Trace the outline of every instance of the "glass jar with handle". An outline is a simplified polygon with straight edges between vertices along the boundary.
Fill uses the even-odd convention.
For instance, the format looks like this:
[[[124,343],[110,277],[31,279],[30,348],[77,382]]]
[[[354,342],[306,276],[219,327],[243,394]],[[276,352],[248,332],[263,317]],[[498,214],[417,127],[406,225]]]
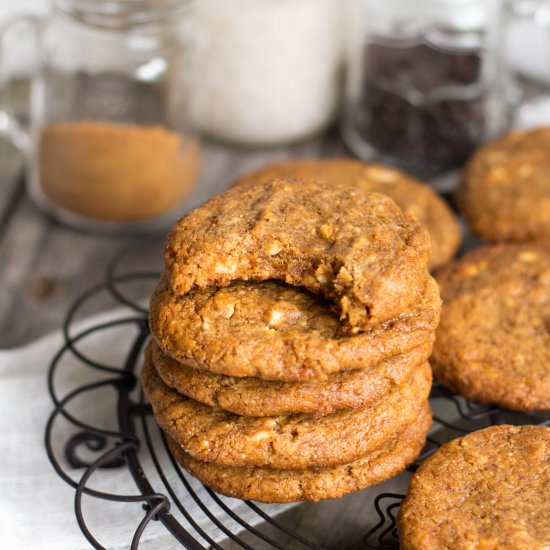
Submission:
[[[16,20],[5,27],[2,36],[5,40],[16,27],[32,27],[37,43],[37,67],[33,75],[28,128],[23,128],[10,112],[5,100],[1,106],[0,129],[26,155],[28,191],[39,208],[61,221],[78,228],[96,230],[147,230],[164,227],[181,213],[181,205],[196,181],[200,162],[199,146],[187,131],[188,50],[192,29],[189,1],[172,0],[52,0],[52,14],[45,19],[27,18]],[[1,54],[5,57],[9,46],[5,45]]]

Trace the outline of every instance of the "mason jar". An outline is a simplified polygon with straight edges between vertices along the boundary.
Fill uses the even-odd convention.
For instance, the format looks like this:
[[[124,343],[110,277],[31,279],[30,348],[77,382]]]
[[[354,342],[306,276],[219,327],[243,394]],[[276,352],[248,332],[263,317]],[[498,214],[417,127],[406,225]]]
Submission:
[[[4,30],[4,39],[18,26],[25,25],[32,28],[36,41],[36,68],[32,80],[29,127],[24,129],[12,115],[4,101],[0,115],[0,130],[25,152],[27,162],[27,182],[30,195],[38,207],[58,220],[78,228],[96,230],[145,230],[164,227],[182,213],[182,204],[197,181],[200,159],[198,142],[188,133],[187,116],[189,51],[192,32],[190,2],[179,0],[51,0],[51,15],[44,19],[27,18],[14,22]]]
[[[320,133],[335,120],[341,100],[343,52],[342,0],[201,0],[196,2],[196,36],[193,58],[194,71],[198,76],[193,82],[190,95],[191,116],[198,132],[216,140],[249,147],[277,146],[302,141]]]
[[[397,165],[420,176],[427,177],[461,164],[480,143],[503,132],[509,123],[508,77],[502,63],[501,40],[501,1],[494,0],[357,0],[352,5],[346,98],[342,127],[344,139],[352,150],[365,161],[375,159]]]
[[[550,51],[550,0],[505,0],[504,50],[505,56],[517,84],[518,108],[515,114],[514,126],[531,127],[550,125],[550,68],[547,55]]]

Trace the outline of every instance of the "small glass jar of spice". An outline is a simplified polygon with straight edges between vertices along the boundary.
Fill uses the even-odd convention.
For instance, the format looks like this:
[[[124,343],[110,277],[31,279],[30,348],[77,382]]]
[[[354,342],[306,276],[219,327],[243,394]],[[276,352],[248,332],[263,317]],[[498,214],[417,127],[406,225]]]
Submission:
[[[28,186],[31,197],[41,209],[64,223],[84,230],[115,231],[144,231],[163,228],[182,213],[181,206],[196,182],[200,161],[198,142],[188,135],[186,109],[189,69],[190,1],[176,0],[51,0],[52,14],[45,19],[21,21],[34,26],[37,39],[38,70],[33,79],[28,146]]]
[[[480,143],[504,130],[509,119],[506,95],[506,77],[502,68],[499,30],[500,4],[498,0],[366,0],[356,0],[351,17],[354,24],[351,40],[346,105],[343,123],[344,138],[352,150],[365,160],[376,158],[398,165],[416,174],[427,177],[461,164]]]

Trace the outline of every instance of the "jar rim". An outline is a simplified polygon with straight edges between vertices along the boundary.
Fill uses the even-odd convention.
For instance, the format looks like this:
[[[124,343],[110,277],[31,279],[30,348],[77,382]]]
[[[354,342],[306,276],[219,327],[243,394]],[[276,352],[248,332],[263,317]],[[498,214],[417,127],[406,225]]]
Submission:
[[[192,0],[51,0],[54,9],[79,21],[94,26],[116,30],[122,30],[145,25],[160,23],[185,10],[190,6]]]

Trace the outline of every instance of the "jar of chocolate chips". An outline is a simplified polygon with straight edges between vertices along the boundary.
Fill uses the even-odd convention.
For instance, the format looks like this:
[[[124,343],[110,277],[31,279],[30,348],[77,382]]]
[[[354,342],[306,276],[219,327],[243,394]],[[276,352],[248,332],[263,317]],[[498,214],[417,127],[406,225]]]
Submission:
[[[396,164],[417,174],[427,177],[461,164],[480,143],[502,132],[508,124],[507,79],[501,63],[500,2],[495,0],[358,0],[352,6],[346,107],[344,112],[343,129],[344,138],[355,153],[365,160],[377,159]]]

